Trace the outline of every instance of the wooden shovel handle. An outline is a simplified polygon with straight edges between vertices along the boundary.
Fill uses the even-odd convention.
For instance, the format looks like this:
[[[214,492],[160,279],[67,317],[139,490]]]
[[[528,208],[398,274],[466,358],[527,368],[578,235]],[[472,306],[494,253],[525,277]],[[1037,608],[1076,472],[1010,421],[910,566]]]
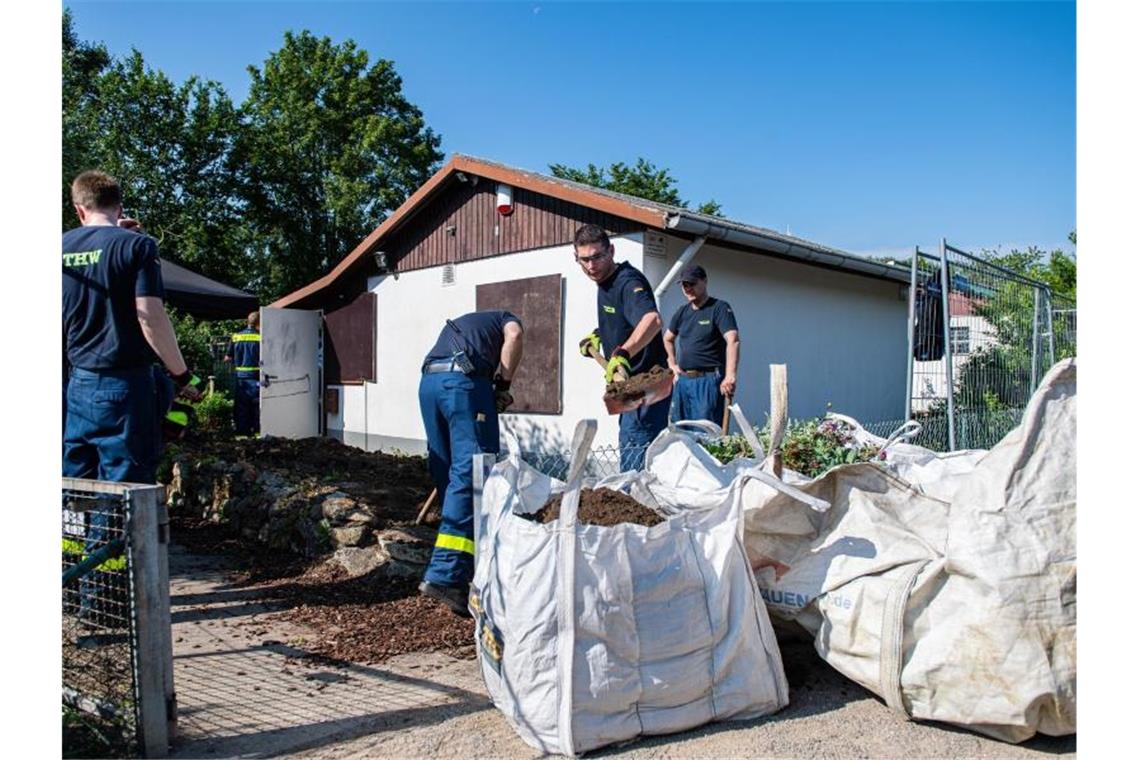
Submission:
[[[422,523],[427,513],[437,497],[438,489],[433,489],[427,500],[424,503],[419,513],[416,518],[415,522],[416,526]]]
[[[735,394],[731,393],[726,396],[724,407],[721,429],[723,434],[727,437],[730,417],[730,413],[729,406],[733,403],[734,395]]]

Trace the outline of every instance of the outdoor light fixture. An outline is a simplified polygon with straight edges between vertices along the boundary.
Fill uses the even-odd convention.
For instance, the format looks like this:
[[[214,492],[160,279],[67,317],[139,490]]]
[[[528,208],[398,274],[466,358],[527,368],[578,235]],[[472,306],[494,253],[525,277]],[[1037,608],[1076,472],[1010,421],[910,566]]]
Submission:
[[[386,251],[376,251],[374,254],[375,261],[378,268],[382,273],[388,270],[388,261]]]

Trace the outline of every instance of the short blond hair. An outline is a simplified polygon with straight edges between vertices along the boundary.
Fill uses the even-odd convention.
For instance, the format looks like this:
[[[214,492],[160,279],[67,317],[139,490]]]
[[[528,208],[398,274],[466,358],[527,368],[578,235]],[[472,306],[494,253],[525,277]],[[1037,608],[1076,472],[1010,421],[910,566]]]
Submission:
[[[260,318],[259,311],[253,311],[248,314],[247,318],[247,322],[248,326],[256,328],[259,327]]]
[[[122,194],[120,184],[107,173],[97,170],[89,170],[81,173],[73,181],[71,187],[71,197],[74,204],[89,210],[101,210],[118,208],[122,203]]]

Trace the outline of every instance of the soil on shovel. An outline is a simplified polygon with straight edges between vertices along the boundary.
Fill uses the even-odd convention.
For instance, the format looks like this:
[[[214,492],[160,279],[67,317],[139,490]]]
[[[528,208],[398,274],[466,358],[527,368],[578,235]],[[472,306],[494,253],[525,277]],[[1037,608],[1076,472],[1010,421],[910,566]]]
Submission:
[[[656,366],[645,372],[634,375],[626,382],[612,383],[606,386],[605,398],[611,399],[622,402],[630,402],[635,401],[643,397],[649,389],[660,383],[664,377],[672,378],[672,372],[665,368]]]
[[[659,515],[625,494],[606,488],[581,490],[578,511],[578,522],[585,524],[604,526],[613,526],[624,523],[629,523],[651,527],[665,521]],[[548,523],[556,521],[559,517],[562,495],[558,494],[552,497],[533,517],[537,522]]]

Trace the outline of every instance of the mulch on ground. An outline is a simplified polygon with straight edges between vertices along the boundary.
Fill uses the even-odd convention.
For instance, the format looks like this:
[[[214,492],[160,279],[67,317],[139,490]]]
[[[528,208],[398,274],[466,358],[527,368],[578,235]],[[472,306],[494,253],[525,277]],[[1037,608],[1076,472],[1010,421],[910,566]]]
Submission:
[[[235,537],[221,525],[174,515],[171,520],[172,541],[197,554],[222,555],[236,561],[237,569],[231,577],[233,587],[262,589],[266,601],[280,608],[268,617],[310,628],[315,635],[303,645],[313,655],[341,661],[373,664],[403,653],[440,651],[458,657],[474,657],[473,621],[455,615],[443,603],[418,595],[418,578],[389,577],[379,573],[352,579],[342,570],[319,561],[299,559]]]
[[[631,523],[649,527],[664,522],[663,518],[628,495],[607,488],[581,489],[578,510],[578,523],[602,526],[613,526],[624,523]],[[533,516],[538,522],[549,523],[557,520],[560,513],[562,494],[556,494]]]

